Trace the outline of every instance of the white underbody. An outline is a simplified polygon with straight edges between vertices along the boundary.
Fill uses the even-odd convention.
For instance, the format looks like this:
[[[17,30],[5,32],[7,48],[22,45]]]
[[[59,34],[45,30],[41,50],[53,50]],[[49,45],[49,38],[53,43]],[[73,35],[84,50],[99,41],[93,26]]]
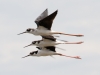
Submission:
[[[43,29],[45,30],[41,29],[36,29],[32,32],[31,33],[31,34],[38,35],[42,35],[43,36],[47,35],[51,35],[56,31],[47,30]]]
[[[49,46],[53,46],[63,43],[58,41],[57,42],[55,41],[51,41],[47,40],[49,41],[42,41],[38,44],[37,42],[35,45],[40,47]]]
[[[34,56],[49,56],[54,55],[58,55],[58,53],[52,51],[46,50],[39,50],[38,53],[33,55]]]

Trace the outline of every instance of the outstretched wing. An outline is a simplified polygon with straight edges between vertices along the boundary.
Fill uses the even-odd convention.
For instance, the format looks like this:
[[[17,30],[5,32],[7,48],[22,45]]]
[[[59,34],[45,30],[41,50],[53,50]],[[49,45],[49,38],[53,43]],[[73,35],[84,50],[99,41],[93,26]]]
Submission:
[[[52,25],[53,21],[57,14],[58,10],[57,10],[51,14],[38,22],[37,24],[38,28],[37,26],[38,29],[42,27],[47,29],[50,30],[51,30]]]
[[[45,11],[41,13],[41,15],[36,18],[35,22],[37,25],[39,21],[48,16],[48,9],[45,10]]]

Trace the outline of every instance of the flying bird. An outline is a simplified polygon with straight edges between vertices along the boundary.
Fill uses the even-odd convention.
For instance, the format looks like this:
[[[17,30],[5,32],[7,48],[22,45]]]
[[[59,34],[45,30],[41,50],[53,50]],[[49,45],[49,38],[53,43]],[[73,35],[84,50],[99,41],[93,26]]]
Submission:
[[[64,42],[56,40],[57,39],[52,36],[42,36],[42,40],[33,41],[32,43],[24,47],[24,48],[30,46],[36,46],[43,47],[50,46],[54,46],[60,44],[79,44],[84,43],[82,41],[78,42]]]
[[[30,56],[39,56],[37,57],[42,56],[51,56],[56,55],[68,57],[72,58],[81,59],[79,56],[72,56],[64,55],[60,53],[57,53],[55,49],[55,46],[50,46],[46,47],[35,47],[39,49],[40,50],[30,52],[29,55],[22,57],[23,58]]]
[[[48,14],[48,10],[46,9],[35,21],[36,25],[37,23],[37,28],[36,29],[32,28],[30,28],[26,29],[26,31],[18,34],[18,35],[26,33],[29,33],[35,35],[39,36],[37,35],[45,36],[57,34],[65,35],[74,36],[80,37],[84,35],[78,34],[80,35],[76,34],[68,34],[60,32],[54,31],[51,30],[52,25],[53,21],[55,18],[58,12],[58,10],[57,10],[51,14],[49,16]]]

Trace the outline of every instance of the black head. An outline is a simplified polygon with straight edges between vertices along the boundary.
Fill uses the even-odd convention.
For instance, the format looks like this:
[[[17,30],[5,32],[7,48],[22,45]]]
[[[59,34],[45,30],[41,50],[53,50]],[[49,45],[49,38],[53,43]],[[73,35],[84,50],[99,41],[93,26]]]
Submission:
[[[18,35],[26,33],[30,33],[35,30],[32,28],[33,29],[29,28],[27,29],[26,30],[26,31],[18,34]]]
[[[29,28],[25,31],[30,32],[33,30],[30,28]]]
[[[25,32],[31,32],[35,30],[36,29],[30,28],[29,28],[25,30],[27,31]]]
[[[34,55],[34,52],[30,52],[30,55]]]
[[[36,44],[36,41],[33,41],[32,44]]]
[[[40,50],[43,48],[39,47],[35,47]]]
[[[23,58],[30,56],[37,56],[35,55],[39,52],[37,51],[32,51],[34,52],[30,52],[29,55],[22,57]]]
[[[31,54],[29,55],[33,55],[38,53],[38,51],[34,51],[29,53]]]

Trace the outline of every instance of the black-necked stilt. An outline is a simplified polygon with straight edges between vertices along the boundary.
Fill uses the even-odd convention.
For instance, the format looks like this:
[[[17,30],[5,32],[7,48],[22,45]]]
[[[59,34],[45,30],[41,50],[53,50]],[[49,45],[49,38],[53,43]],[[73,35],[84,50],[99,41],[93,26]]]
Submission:
[[[37,47],[39,50],[31,52],[30,53],[29,55],[22,57],[23,58],[30,56],[47,56],[58,55],[72,58],[81,59],[79,56],[70,56],[64,55],[60,53],[57,53],[55,49],[55,46],[47,46],[49,47],[40,48],[42,47]]]
[[[43,47],[50,46],[54,46],[60,44],[79,44],[84,43],[82,41],[78,42],[64,42],[56,40],[57,39],[52,36],[42,36],[42,40],[33,41],[32,43],[24,47],[24,48],[29,46],[33,46],[31,45],[36,46]]]
[[[52,31],[51,29],[53,21],[57,14],[58,10],[57,10],[48,16],[48,13],[47,8],[35,21],[36,25],[37,23],[37,28],[36,29],[32,28],[28,28],[26,31],[19,34],[18,35],[25,33],[28,33],[36,35],[46,36],[56,34],[60,34],[64,35],[75,36],[80,37],[84,35],[78,34],[80,35],[74,34],[68,34],[60,32]]]

